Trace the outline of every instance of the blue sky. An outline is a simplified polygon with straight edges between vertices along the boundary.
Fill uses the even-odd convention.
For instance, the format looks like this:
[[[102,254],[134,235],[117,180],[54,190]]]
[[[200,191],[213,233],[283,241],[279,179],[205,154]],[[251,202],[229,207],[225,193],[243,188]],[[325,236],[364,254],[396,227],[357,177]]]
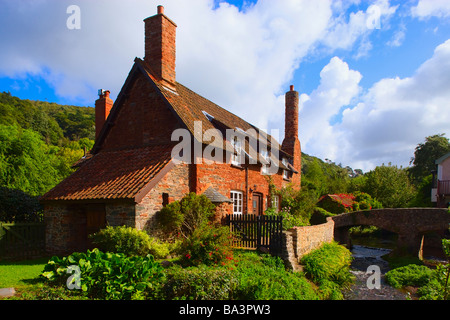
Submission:
[[[156,13],[156,5],[165,5],[165,14],[177,23],[177,80],[202,95],[260,127],[269,131],[278,130],[280,142],[284,134],[284,94],[292,83],[301,95],[299,133],[303,151],[309,154],[366,171],[384,163],[408,166],[416,145],[432,134],[444,133],[450,138],[450,4],[447,0],[375,0],[253,0],[249,1],[193,0],[188,1],[172,0],[69,0],[3,0],[0,4],[0,16],[5,27],[0,30],[2,45],[0,52],[0,89],[21,98],[93,107],[99,88],[111,90],[112,98],[116,97],[136,57],[143,57],[143,19]],[[70,5],[78,5],[80,29],[69,29],[66,24],[73,12],[66,12]]]

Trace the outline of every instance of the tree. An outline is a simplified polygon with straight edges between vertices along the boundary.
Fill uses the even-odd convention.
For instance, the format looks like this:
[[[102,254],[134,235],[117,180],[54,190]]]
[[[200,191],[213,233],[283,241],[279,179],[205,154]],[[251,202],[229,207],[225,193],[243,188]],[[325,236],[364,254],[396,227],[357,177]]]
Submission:
[[[448,138],[444,137],[445,134],[439,134],[427,137],[426,137],[424,143],[419,143],[415,149],[414,157],[411,159],[410,164],[414,164],[409,170],[416,182],[420,184],[421,180],[431,174],[431,171],[436,169],[435,161],[450,151],[450,143]]]
[[[390,208],[407,207],[415,196],[415,188],[411,181],[408,170],[401,167],[393,166],[389,163],[388,166],[382,165],[365,174],[366,180],[362,190],[381,202],[384,208]]]
[[[51,152],[51,148],[45,144],[40,135],[32,130],[22,129],[15,126],[6,126],[0,125],[0,186],[23,191],[33,196],[41,195],[57,184],[62,178],[54,166],[57,161],[55,156]]]

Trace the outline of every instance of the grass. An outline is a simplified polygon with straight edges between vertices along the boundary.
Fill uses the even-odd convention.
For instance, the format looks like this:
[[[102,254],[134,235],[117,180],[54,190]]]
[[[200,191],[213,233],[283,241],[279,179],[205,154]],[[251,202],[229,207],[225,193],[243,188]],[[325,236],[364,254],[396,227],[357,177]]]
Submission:
[[[31,283],[36,281],[35,279],[41,274],[43,270],[49,259],[50,258],[40,258],[40,259],[21,261],[16,262],[12,261],[0,261],[0,288],[14,287],[14,288],[27,286]]]

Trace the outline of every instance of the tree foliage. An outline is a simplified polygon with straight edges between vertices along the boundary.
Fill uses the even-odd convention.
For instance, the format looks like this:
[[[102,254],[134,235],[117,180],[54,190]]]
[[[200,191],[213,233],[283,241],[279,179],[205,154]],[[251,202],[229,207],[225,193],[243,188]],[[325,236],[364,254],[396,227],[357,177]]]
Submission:
[[[408,207],[410,201],[414,198],[416,190],[411,182],[408,171],[409,170],[389,164],[376,167],[375,169],[367,173],[366,172],[367,180],[362,190],[380,201],[385,208],[397,208]]]
[[[13,199],[26,198],[28,204],[37,202],[36,197],[42,195],[74,171],[72,165],[82,157],[85,151],[89,151],[94,143],[93,139],[95,135],[95,115],[94,108],[90,108],[71,106],[65,106],[47,102],[23,100],[4,92],[0,96],[0,185],[3,195],[12,193]],[[6,216],[1,219],[32,220],[38,217],[28,217],[10,201],[6,201],[11,207],[2,206],[3,212],[12,212]],[[30,209],[30,213],[38,211]]]
[[[435,135],[426,137],[424,143],[419,143],[415,149],[414,157],[411,160],[410,164],[414,165],[409,169],[409,170],[413,176],[416,181],[420,182],[426,177],[430,175],[431,171],[436,169],[435,161],[444,155],[450,152],[450,144],[449,139],[444,136],[446,134],[437,134]]]

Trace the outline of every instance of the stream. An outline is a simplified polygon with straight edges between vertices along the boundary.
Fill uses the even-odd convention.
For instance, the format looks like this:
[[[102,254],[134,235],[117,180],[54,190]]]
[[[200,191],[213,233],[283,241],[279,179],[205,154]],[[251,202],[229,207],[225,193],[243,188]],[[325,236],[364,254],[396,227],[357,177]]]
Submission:
[[[391,249],[371,247],[360,245],[353,245],[352,250],[351,251],[354,259],[351,265],[351,273],[356,277],[354,285],[349,289],[344,292],[344,300],[406,300],[408,295],[390,286],[385,282],[384,275],[389,269],[388,262],[382,259],[382,256],[389,253]],[[380,270],[380,289],[375,288],[370,289],[368,285],[368,280],[374,274],[371,272],[367,274],[368,267],[373,265],[378,266]],[[369,281],[369,284],[373,284],[375,281]]]

